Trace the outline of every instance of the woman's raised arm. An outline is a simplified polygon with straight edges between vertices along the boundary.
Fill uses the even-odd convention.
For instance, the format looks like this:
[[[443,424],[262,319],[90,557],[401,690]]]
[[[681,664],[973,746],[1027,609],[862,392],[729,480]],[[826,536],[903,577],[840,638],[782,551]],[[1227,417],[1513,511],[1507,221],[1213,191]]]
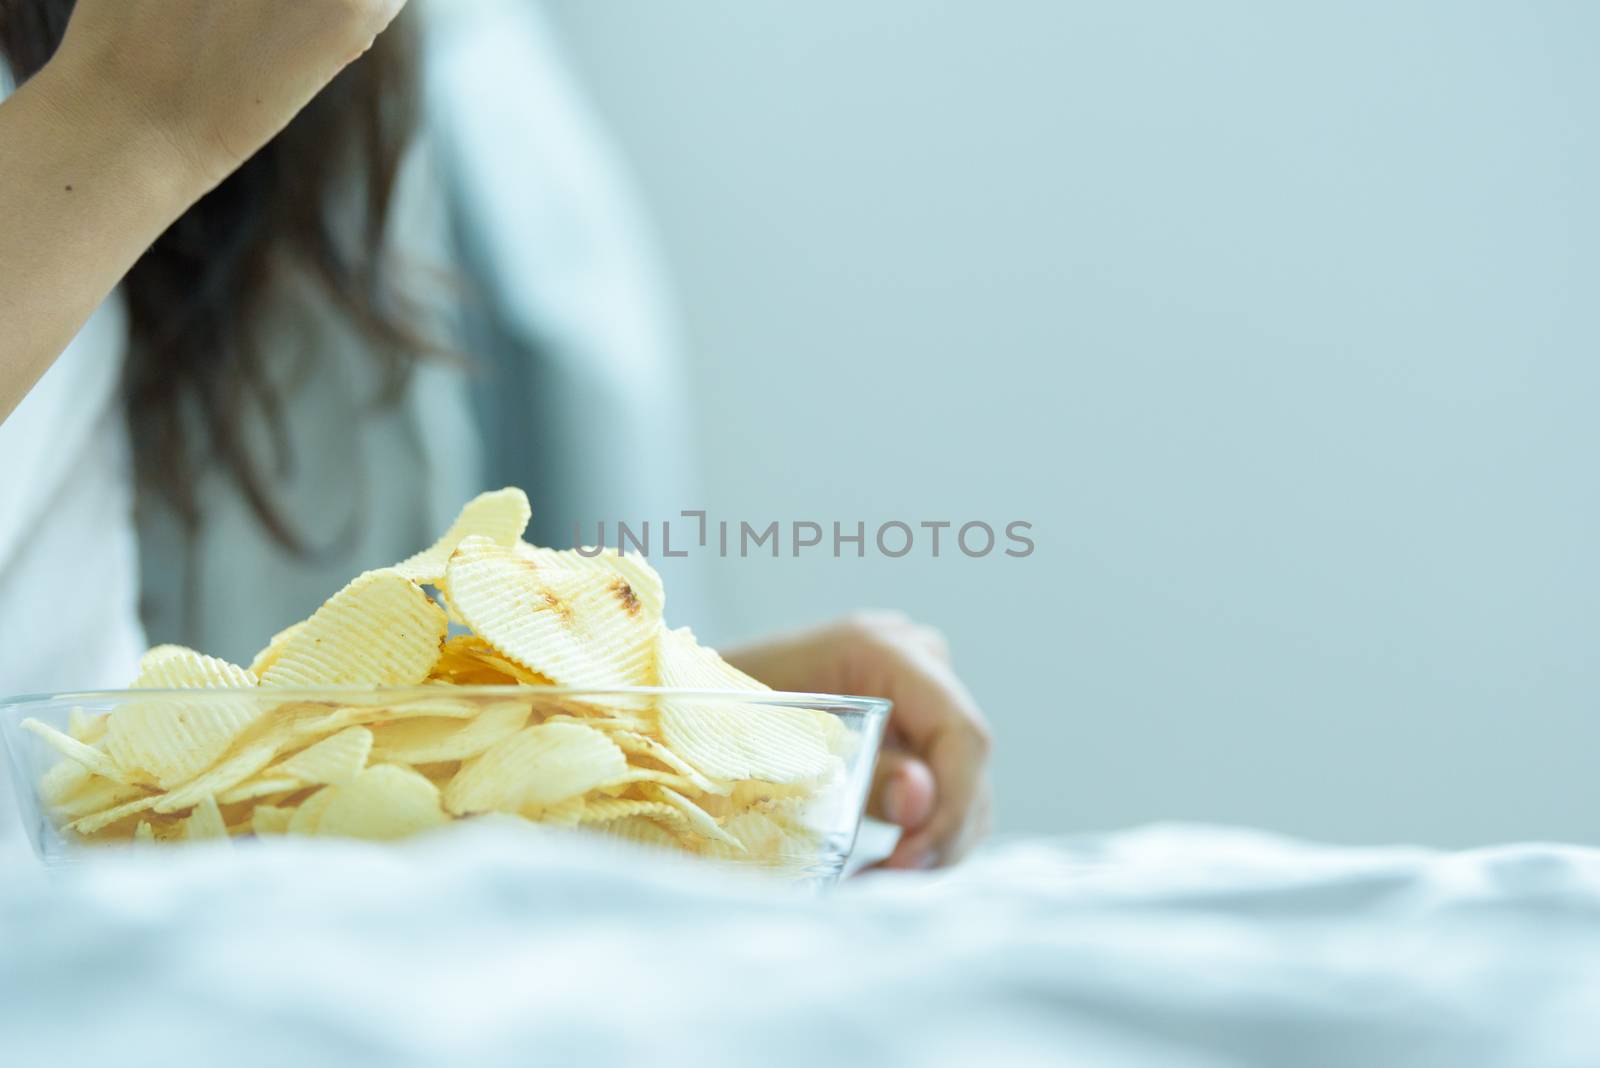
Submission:
[[[41,71],[0,105],[0,421],[9,415],[147,247],[181,214],[279,132],[344,66],[364,52],[406,3],[401,0],[78,0],[60,49]]]

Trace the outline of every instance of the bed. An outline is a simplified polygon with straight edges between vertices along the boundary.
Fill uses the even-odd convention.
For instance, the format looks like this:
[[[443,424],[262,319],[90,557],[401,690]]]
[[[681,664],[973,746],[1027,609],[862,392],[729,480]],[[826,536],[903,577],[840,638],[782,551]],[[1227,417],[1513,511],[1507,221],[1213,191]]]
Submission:
[[[1533,843],[1460,853],[1320,846],[1238,829],[1163,824],[1109,835],[1000,841],[948,873],[866,875],[818,897],[676,857],[513,824],[486,823],[392,847],[310,840],[109,854],[54,874],[7,879],[0,899],[0,1065],[684,1064],[1261,1066],[1600,1066],[1600,850]]]

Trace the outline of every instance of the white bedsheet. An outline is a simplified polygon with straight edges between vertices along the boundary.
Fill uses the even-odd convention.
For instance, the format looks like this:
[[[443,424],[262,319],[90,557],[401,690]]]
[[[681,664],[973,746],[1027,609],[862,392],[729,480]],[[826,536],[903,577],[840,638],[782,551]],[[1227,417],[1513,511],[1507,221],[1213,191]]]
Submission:
[[[1600,850],[1534,844],[1464,853],[1318,847],[1232,829],[1160,826],[1107,836],[1002,843],[949,874],[868,877],[814,899],[696,865],[515,825],[469,827],[396,848],[313,841],[105,856],[47,880],[13,880],[0,891],[0,1065],[627,1064],[826,1064],[1182,1066],[1600,1066]]]

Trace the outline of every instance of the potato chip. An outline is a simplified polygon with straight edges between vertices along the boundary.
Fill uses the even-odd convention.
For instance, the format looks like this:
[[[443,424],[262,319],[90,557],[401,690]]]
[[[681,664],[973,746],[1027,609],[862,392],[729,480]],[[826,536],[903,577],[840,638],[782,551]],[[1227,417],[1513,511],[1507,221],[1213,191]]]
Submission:
[[[519,556],[540,568],[586,573],[608,586],[611,579],[619,577],[627,584],[632,596],[640,602],[645,613],[658,620],[664,617],[665,593],[661,577],[642,556],[623,554],[613,549],[589,547],[583,550],[557,550],[530,545],[526,542],[518,542],[514,549]]]
[[[379,764],[366,769],[347,785],[339,787],[323,811],[316,827],[316,834],[378,840],[400,838],[442,825],[450,820],[441,807],[439,790],[423,776],[409,768],[390,764]]]
[[[141,820],[138,824],[133,835],[134,841],[141,843],[153,843],[155,840],[154,828],[148,820]]]
[[[150,650],[141,658],[140,671],[130,688],[141,689],[190,689],[251,688],[257,685],[257,677],[250,671],[228,662],[181,646],[163,645]]]
[[[693,788],[705,793],[723,795],[730,794],[734,788],[734,783],[711,780],[665,746],[646,735],[628,730],[612,730],[608,735],[627,753],[648,757],[664,764],[675,772]]]
[[[483,537],[496,544],[510,548],[517,543],[531,517],[531,507],[522,489],[506,488],[481,494],[466,504],[443,536],[431,546],[396,565],[393,570],[418,583],[436,585],[445,577],[447,564],[456,547],[469,536]]]
[[[95,775],[125,785],[134,782],[137,777],[123,770],[104,752],[97,748],[83,743],[32,717],[22,720],[20,727],[38,736],[62,755],[77,763]]]
[[[667,786],[655,784],[647,784],[639,788],[646,799],[664,802],[677,810],[685,819],[688,832],[705,839],[721,842],[736,851],[743,851],[743,845],[728,833],[708,814],[688,798]]]
[[[189,780],[216,761],[260,715],[259,707],[247,698],[197,692],[192,696],[186,694],[157,697],[122,705],[108,723],[104,746],[120,767],[133,776],[147,778],[167,789]]]
[[[219,805],[237,804],[277,794],[287,794],[302,789],[306,784],[294,777],[270,775],[271,768],[228,789],[217,796]]]
[[[578,822],[582,824],[608,823],[636,816],[647,817],[670,827],[687,827],[689,818],[675,806],[662,800],[599,797],[584,801],[578,812]]]
[[[526,728],[465,763],[444,791],[445,808],[458,815],[490,811],[515,813],[529,806],[548,806],[581,794],[603,784],[623,778],[629,770],[622,750],[604,734],[589,727],[573,724],[540,724]]]
[[[107,713],[98,713],[92,714],[79,707],[74,707],[69,712],[67,734],[76,740],[91,745],[101,741],[106,731],[109,717]]]
[[[137,798],[90,815],[79,818],[70,824],[71,828],[81,835],[92,835],[118,822],[136,814],[147,811],[160,799],[161,794],[151,794]]]
[[[831,755],[819,713],[812,710],[671,697],[657,702],[662,738],[671,749],[710,778],[729,780],[759,779],[781,784],[817,780],[831,769]],[[694,690],[766,690],[764,686],[725,663],[714,651],[698,645],[688,628],[662,631],[659,649],[659,669],[662,686]]]
[[[660,824],[645,816],[632,816],[597,824],[593,828],[602,833],[639,844],[670,849],[682,848],[682,844],[679,838]]]
[[[254,807],[251,814],[251,829],[256,836],[287,834],[290,822],[295,809],[267,804],[259,804]]]
[[[56,802],[51,803],[52,812],[61,820],[70,821],[99,812],[146,795],[151,791],[135,785],[124,784],[96,776],[90,776],[84,784]]]
[[[481,538],[467,538],[455,551],[446,573],[445,594],[454,612],[505,658],[562,686],[603,688],[654,683],[654,648],[660,622],[620,575],[604,583],[594,581],[593,573],[541,567],[511,550]]]
[[[316,833],[324,811],[333,802],[341,787],[327,786],[312,794],[295,807],[286,828],[285,833],[299,835],[312,835]]]
[[[260,683],[267,687],[405,686],[423,681],[437,658],[447,628],[444,613],[420,587],[395,571],[381,570],[364,573],[331,598],[286,639],[278,658],[266,671]]]
[[[257,653],[249,666],[249,670],[258,678],[279,659],[290,638],[305,626],[305,620],[293,624],[274,634],[267,646]]]
[[[214,798],[207,794],[202,796],[184,823],[184,836],[191,841],[218,839],[227,839],[228,832],[217,804]]]
[[[424,764],[467,759],[477,755],[521,730],[527,723],[530,707],[524,702],[504,701],[487,704],[476,717],[464,721],[440,718],[408,719],[387,724],[376,728],[373,752],[374,760],[391,763]]]
[[[373,746],[373,732],[365,727],[353,726],[340,731],[283,760],[267,770],[267,775],[286,776],[306,785],[331,784],[340,785],[353,780],[364,768]]]
[[[579,825],[587,808],[587,801],[581,794],[550,805],[542,806],[531,805],[524,807],[520,814],[527,819],[547,825],[564,828],[573,828]]]
[[[76,761],[68,759],[57,762],[40,777],[36,793],[47,806],[57,806],[90,783],[95,777],[92,772]]]
[[[172,813],[201,803],[207,797],[215,804],[215,795],[225,792],[252,777],[269,763],[277,752],[279,742],[273,737],[245,744],[209,770],[187,783],[168,791],[153,808],[158,813]]]
[[[353,705],[338,709],[320,717],[307,718],[296,722],[292,728],[293,734],[300,737],[314,737],[333,733],[351,726],[361,725],[372,726],[415,718],[449,718],[464,720],[473,718],[479,706],[478,702],[464,698],[452,698],[441,695],[439,699],[411,700],[393,704]]]

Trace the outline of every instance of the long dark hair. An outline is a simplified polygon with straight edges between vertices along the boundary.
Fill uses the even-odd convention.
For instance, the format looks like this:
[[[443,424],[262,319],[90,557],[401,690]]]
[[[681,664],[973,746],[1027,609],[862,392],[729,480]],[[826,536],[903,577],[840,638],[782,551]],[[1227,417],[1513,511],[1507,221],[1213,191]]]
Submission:
[[[130,344],[123,382],[138,479],[167,500],[191,529],[201,520],[194,488],[200,471],[213,462],[232,480],[274,538],[289,548],[304,548],[273,500],[270,475],[290,458],[280,416],[282,399],[254,333],[278,272],[285,267],[310,275],[336,306],[367,335],[380,371],[380,402],[399,396],[421,346],[409,306],[392,283],[382,248],[398,168],[417,118],[415,31],[408,16],[402,16],[367,54],[339,76],[287,129],[173,224],[138,261],[122,284],[130,311]],[[0,50],[19,84],[39,70],[59,46],[74,0],[0,0]],[[335,200],[360,193],[359,226],[335,225]],[[249,424],[263,417],[274,446],[265,458],[250,447]]]

